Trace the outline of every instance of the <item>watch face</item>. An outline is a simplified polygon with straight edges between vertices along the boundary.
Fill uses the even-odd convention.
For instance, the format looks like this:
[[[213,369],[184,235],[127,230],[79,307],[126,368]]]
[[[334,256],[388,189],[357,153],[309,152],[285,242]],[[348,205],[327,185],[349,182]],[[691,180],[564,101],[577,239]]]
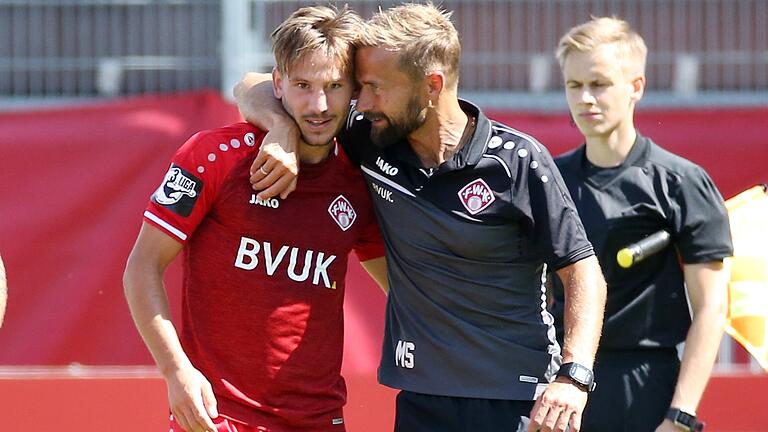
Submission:
[[[578,381],[586,384],[591,381],[591,375],[590,371],[585,368],[581,367],[575,367],[571,369],[571,376]]]

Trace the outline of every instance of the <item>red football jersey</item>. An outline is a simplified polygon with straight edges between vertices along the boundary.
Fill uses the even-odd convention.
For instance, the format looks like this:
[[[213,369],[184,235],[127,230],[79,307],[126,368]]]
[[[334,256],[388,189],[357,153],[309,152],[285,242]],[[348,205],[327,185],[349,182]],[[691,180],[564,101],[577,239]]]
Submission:
[[[354,249],[361,261],[383,256],[383,246],[364,179],[337,146],[323,163],[301,167],[297,188],[288,199],[258,200],[249,182],[249,169],[265,133],[246,123],[239,123],[223,128],[201,132],[193,136],[178,150],[165,177],[144,214],[145,220],[185,244],[181,343],[192,362],[212,383],[221,415],[267,430],[343,430],[342,409],[346,399],[345,383],[340,374],[343,348],[343,300],[348,253]]]

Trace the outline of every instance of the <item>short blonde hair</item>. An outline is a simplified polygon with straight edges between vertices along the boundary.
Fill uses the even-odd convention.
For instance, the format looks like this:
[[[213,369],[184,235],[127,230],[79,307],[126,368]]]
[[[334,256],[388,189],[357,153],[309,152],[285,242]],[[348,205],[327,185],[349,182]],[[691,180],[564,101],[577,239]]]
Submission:
[[[593,50],[599,46],[611,44],[615,46],[624,71],[632,69],[632,72],[639,73],[644,75],[647,55],[647,47],[641,36],[632,29],[628,22],[614,17],[594,17],[589,21],[571,28],[560,40],[556,52],[556,56],[562,68],[567,57],[572,51],[585,52]],[[636,65],[636,70],[631,67]],[[632,61],[631,65],[627,60]]]
[[[437,7],[430,2],[426,4],[409,3],[379,11],[366,23],[366,30],[360,41],[360,46],[371,47],[383,47],[400,52],[400,63],[403,69],[415,79],[422,80],[429,71],[442,70],[446,77],[446,88],[457,91],[459,74],[459,62],[461,51],[458,33],[450,19],[452,14]]]
[[[362,33],[364,24],[362,18],[346,6],[340,11],[334,8],[323,6],[312,6],[298,9],[275,29],[271,35],[272,47],[278,71],[283,74],[289,75],[291,69],[307,55],[317,51],[330,58],[335,58],[341,60],[341,70],[345,73],[351,73],[353,69],[354,50]]]

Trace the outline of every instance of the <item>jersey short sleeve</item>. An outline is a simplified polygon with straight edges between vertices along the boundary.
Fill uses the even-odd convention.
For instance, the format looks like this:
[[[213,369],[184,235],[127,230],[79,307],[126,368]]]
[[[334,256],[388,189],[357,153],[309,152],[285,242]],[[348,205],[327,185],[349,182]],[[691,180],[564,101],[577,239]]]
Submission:
[[[144,214],[145,220],[180,242],[184,244],[209,211],[215,199],[217,191],[235,160],[247,151],[248,147],[254,147],[261,136],[247,131],[242,135],[242,142],[236,139],[220,144],[220,131],[240,130],[243,126],[234,125],[227,129],[198,132],[189,139],[177,150],[161,183],[152,195],[148,206]],[[234,150],[236,140],[238,147],[246,151],[224,151],[225,148]]]
[[[531,154],[530,161],[526,158],[518,158],[520,164],[517,168],[517,176],[513,180],[512,193],[522,210],[530,219],[536,249],[541,255],[551,270],[557,270],[594,254],[593,250],[574,204],[560,173],[547,149],[537,142],[530,142],[526,150]]]
[[[375,217],[372,217],[370,222],[365,228],[353,248],[359,261],[363,262],[366,261],[384,256],[384,244],[380,229]]]
[[[727,212],[721,195],[706,172],[700,167],[694,165],[681,176],[677,193],[673,200],[673,225],[676,230],[676,243],[683,263],[691,264],[718,261],[733,254],[733,249]]]

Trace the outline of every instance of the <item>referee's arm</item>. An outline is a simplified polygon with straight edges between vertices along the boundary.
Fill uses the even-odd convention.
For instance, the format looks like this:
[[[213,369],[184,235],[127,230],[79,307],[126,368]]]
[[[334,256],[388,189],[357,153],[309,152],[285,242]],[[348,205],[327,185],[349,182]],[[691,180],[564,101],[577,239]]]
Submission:
[[[592,255],[557,271],[558,275],[563,283],[565,297],[563,363],[575,362],[592,369],[602,326],[606,296],[606,285],[597,258]],[[565,378],[558,377],[554,382],[550,383],[545,391],[537,400],[531,413],[531,422],[528,431],[564,431],[569,424],[571,432],[580,431],[582,413],[587,401],[587,393]]]
[[[683,264],[684,276],[692,313],[692,321],[687,335],[678,379],[672,400],[670,405],[689,413],[695,413],[711,373],[723,333],[726,319],[727,287],[729,275],[721,260],[702,264]]]

